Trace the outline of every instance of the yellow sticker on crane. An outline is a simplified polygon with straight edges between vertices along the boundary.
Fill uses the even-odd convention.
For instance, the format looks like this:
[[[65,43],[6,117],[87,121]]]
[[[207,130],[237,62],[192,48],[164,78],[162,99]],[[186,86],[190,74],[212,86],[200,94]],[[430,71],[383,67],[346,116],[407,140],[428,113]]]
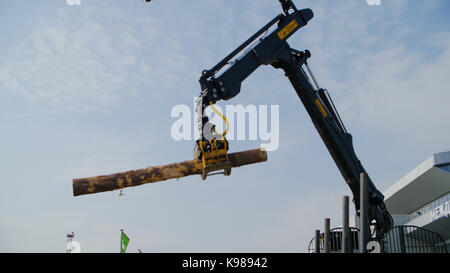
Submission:
[[[282,40],[287,36],[294,30],[299,26],[296,20],[294,19],[285,27],[279,32],[278,33],[279,38]]]
[[[324,118],[326,118],[328,114],[327,113],[326,111],[320,102],[319,99],[316,99],[315,102]]]

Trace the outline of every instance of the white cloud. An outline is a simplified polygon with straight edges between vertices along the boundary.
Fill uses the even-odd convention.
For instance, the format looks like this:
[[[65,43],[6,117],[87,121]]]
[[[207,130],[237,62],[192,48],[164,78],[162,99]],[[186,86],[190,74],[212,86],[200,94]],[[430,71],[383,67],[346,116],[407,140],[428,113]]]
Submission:
[[[414,145],[432,142],[448,145],[447,136],[450,132],[450,126],[446,120],[450,115],[448,104],[450,97],[448,90],[448,68],[450,64],[450,35],[446,34],[444,46],[438,48],[439,54],[434,58],[423,52],[418,52],[403,45],[395,48],[379,51],[367,56],[360,56],[352,61],[354,69],[358,72],[350,79],[347,92],[342,99],[346,101],[347,105],[346,111],[359,126],[367,127],[373,130],[381,130],[396,138],[402,138]]]
[[[177,72],[181,69],[185,69],[184,58],[175,53],[180,49],[180,42],[171,40],[163,46],[152,47],[155,50],[149,50],[147,59],[142,58],[142,54],[160,32],[154,25],[161,25],[157,19],[141,18],[126,18],[122,12],[112,7],[94,7],[87,5],[73,12],[62,8],[51,17],[39,20],[31,29],[29,34],[13,51],[0,67],[0,83],[1,91],[4,96],[22,99],[33,105],[38,105],[43,108],[55,108],[59,110],[90,110],[119,105],[122,100],[133,99],[152,87],[155,95],[160,92],[161,84],[166,82],[174,84],[179,80]],[[140,33],[134,28],[140,24],[145,24],[149,29]],[[167,67],[176,67],[170,71]]]
[[[397,142],[405,142],[405,147],[415,151],[418,147],[431,153],[444,147],[448,142],[446,137],[450,132],[449,123],[444,120],[450,116],[450,108],[446,105],[450,98],[447,73],[450,62],[450,32],[444,31],[437,33],[428,29],[426,23],[417,24],[419,18],[405,22],[406,12],[417,8],[416,3],[405,1],[387,1],[380,7],[361,6],[357,1],[344,1],[337,4],[320,4],[313,8],[315,16],[308,27],[291,44],[307,44],[313,53],[310,63],[322,86],[329,90],[346,125],[351,128],[384,134]],[[440,1],[433,1],[417,14],[430,16],[439,5]]]

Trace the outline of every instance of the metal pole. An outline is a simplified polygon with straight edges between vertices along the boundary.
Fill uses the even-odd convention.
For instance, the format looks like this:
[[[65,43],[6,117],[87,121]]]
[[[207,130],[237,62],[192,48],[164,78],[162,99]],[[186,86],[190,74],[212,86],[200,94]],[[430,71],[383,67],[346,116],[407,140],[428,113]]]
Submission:
[[[349,217],[349,196],[344,196],[343,199],[343,210],[342,237],[342,253],[350,253],[350,240]]]
[[[324,245],[323,252],[325,253],[329,253],[330,251],[330,220],[329,218],[325,218],[324,225]]]
[[[320,230],[316,230],[315,233],[315,253],[320,253]]]
[[[317,90],[321,89],[320,88],[317,81],[316,80],[316,79],[313,74],[312,71],[307,63],[305,63],[305,67],[306,66],[308,71],[310,75],[313,80],[313,81],[316,86]]]
[[[360,253],[367,253],[367,245],[370,239],[370,233],[369,212],[368,179],[367,173],[361,173],[360,176],[360,230],[360,234],[359,247]]]
[[[123,229],[120,229],[121,232],[120,237],[120,246],[119,253],[122,253],[122,243],[123,235],[122,237]]]

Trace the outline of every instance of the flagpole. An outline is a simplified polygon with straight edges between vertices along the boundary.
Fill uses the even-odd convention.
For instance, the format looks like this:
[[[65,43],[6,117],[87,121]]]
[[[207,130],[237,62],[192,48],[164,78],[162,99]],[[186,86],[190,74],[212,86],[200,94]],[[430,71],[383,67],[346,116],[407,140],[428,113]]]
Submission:
[[[122,248],[123,234],[122,236],[123,232],[123,229],[120,229],[121,232],[120,237],[121,238],[120,241],[120,246],[119,253],[122,253],[121,249],[122,251]]]

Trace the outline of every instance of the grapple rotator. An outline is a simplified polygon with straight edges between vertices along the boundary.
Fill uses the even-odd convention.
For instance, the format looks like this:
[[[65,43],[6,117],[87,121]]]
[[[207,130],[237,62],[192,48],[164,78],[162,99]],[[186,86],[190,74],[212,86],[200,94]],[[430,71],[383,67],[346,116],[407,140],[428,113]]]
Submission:
[[[229,126],[228,122],[224,116],[214,107],[212,102],[209,104],[215,113],[221,117],[226,122],[226,130],[222,133],[217,133],[216,126],[211,123],[208,118],[204,116],[204,110],[208,104],[205,105],[203,101],[200,99],[196,108],[197,113],[199,114],[200,120],[199,125],[201,138],[196,143],[194,150],[194,159],[198,159],[202,161],[203,170],[201,176],[204,181],[208,175],[224,174],[226,176],[230,176],[232,166],[229,160],[228,155],[229,145],[225,136],[228,130]]]

